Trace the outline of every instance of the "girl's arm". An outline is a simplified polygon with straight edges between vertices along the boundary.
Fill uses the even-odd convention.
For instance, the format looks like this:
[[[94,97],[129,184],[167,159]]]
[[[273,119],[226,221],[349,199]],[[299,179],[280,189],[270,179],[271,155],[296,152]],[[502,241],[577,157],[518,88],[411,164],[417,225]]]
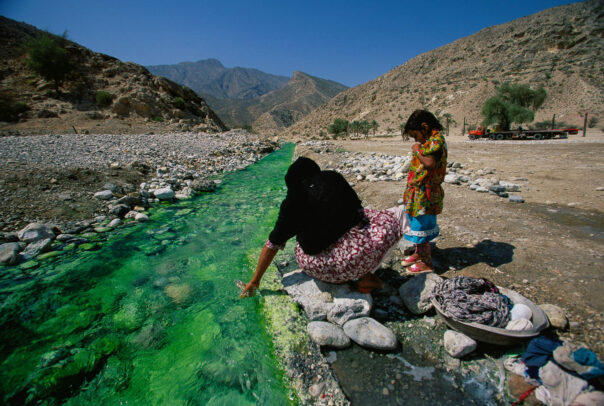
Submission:
[[[430,169],[431,169],[435,166],[436,162],[436,161],[433,156],[427,155],[425,156],[420,153],[421,144],[420,143],[416,143],[412,145],[412,150],[414,155],[416,155],[425,168]]]
[[[270,264],[274,258],[278,250],[271,249],[266,246],[264,246],[259,258],[256,270],[252,278],[245,287],[240,296],[240,297],[253,296],[255,290],[259,288],[259,284],[261,280],[263,275]]]

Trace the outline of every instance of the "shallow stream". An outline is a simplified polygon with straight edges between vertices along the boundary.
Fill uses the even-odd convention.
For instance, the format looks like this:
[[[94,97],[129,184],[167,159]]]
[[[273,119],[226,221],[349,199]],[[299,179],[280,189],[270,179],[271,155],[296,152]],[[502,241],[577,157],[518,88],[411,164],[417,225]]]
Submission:
[[[37,269],[0,268],[0,398],[4,404],[65,403],[69,405],[102,404],[175,404],[208,405],[256,404],[279,405],[292,403],[290,391],[284,383],[257,301],[239,299],[234,279],[248,280],[252,271],[245,266],[247,252],[261,247],[273,223],[285,193],[283,176],[291,161],[294,145],[288,145],[245,170],[225,175],[217,192],[152,210],[149,223],[132,224],[100,237],[98,251],[76,250],[45,261]]]

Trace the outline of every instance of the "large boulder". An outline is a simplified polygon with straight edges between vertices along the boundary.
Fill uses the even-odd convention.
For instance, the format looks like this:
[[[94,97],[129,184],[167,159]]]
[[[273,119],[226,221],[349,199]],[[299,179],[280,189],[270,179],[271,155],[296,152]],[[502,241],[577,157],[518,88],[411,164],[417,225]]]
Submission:
[[[192,182],[190,187],[196,192],[200,193],[203,192],[211,192],[215,191],[217,185],[214,181],[206,179],[197,179]]]
[[[397,348],[398,344],[396,337],[392,331],[372,318],[366,317],[362,317],[347,322],[342,328],[348,337],[362,347],[379,350],[393,350]]]
[[[313,342],[321,346],[327,346],[340,349],[341,348],[349,347],[351,341],[342,328],[331,323],[320,321],[312,321],[307,326],[307,331]]]
[[[19,259],[19,252],[21,249],[19,243],[13,242],[2,244],[0,246],[0,264],[5,265],[14,265],[18,263]]]
[[[433,273],[425,273],[413,277],[402,285],[399,290],[399,294],[407,308],[413,313],[419,315],[428,312],[433,306],[431,301],[432,291],[436,284],[442,281],[442,278]]]
[[[341,325],[352,319],[369,315],[373,304],[372,298],[370,294],[364,294],[353,290],[346,284],[339,285],[326,283],[314,279],[309,276],[299,269],[285,275],[282,282],[285,290],[296,302],[302,306],[310,320],[316,321],[327,319],[336,324]]]
[[[19,240],[24,242],[29,243],[48,238],[53,239],[55,238],[54,228],[45,224],[35,223],[31,223],[18,232],[18,236]]]

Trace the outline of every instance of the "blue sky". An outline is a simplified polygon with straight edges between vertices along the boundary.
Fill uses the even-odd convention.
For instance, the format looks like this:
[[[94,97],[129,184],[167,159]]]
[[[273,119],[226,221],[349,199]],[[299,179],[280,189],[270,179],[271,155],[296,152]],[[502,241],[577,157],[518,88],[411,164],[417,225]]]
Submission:
[[[417,1],[315,0],[281,1],[229,0],[216,1],[172,0],[121,1],[109,0],[0,0],[0,14],[58,34],[67,30],[69,38],[95,51],[144,65],[168,64],[212,58],[218,59],[227,67],[239,66],[256,68],[266,72],[288,76],[297,70],[352,86],[367,82],[420,54],[476,32],[485,27],[504,23],[552,7],[572,3],[568,0],[515,0]]]

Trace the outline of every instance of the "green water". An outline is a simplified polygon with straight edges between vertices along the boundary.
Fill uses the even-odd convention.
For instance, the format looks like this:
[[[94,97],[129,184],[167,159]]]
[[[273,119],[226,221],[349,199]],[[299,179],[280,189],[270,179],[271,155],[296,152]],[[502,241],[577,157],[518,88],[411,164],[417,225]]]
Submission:
[[[0,268],[0,398],[4,404],[146,404],[236,405],[255,404],[278,405],[291,403],[281,370],[276,361],[258,299],[239,299],[235,279],[248,280],[253,272],[245,265],[247,253],[261,247],[273,224],[285,193],[283,177],[293,155],[293,145],[288,145],[245,170],[226,175],[218,191],[189,201],[163,206],[151,212],[151,222],[123,228],[109,234],[96,251],[73,250],[40,262],[42,266],[32,269]]]

